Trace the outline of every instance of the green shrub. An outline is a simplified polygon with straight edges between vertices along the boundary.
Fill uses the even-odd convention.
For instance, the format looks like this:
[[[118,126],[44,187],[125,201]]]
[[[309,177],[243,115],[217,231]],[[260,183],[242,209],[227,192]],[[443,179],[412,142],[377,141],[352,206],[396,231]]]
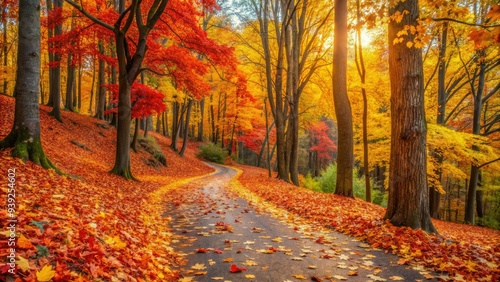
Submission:
[[[321,171],[320,176],[316,178],[312,178],[309,174],[304,178],[303,186],[309,189],[320,192],[329,193],[334,193],[336,185],[336,164],[330,164],[325,170]],[[353,172],[353,193],[355,197],[365,200],[366,198],[365,180],[364,177],[358,178],[356,172]],[[372,191],[372,197],[373,203],[386,207],[387,205],[387,193],[383,193],[378,189],[373,189],[373,181],[371,185]]]
[[[315,178],[312,177],[310,173],[309,173],[304,177],[302,185],[304,187],[312,190],[318,192],[322,192],[321,185],[319,181]]]
[[[212,143],[206,143],[201,145],[200,145],[199,149],[198,156],[199,157],[212,162],[223,164],[227,156],[227,151],[224,149]]]

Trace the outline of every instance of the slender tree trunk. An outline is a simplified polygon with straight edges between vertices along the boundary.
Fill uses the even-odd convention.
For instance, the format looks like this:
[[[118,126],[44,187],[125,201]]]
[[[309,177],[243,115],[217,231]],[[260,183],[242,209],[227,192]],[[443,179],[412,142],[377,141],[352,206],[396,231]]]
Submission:
[[[140,119],[139,118],[135,118],[134,134],[133,137],[132,142],[130,147],[137,153],[137,143],[139,132],[140,123]]]
[[[105,61],[101,58],[99,58],[99,64],[98,62],[99,67],[98,76],[98,89],[99,89],[97,97],[97,104],[96,113],[95,117],[102,120],[105,118],[104,113],[106,101],[106,89],[104,85],[105,85]],[[98,44],[98,48],[100,56],[104,56],[104,48],[103,41],[99,40]]]
[[[472,89],[474,96],[474,106],[472,126],[472,134],[476,135],[480,135],[481,125],[481,116],[483,104],[482,97],[485,85],[485,81],[486,65],[484,61],[485,54],[484,50],[477,50],[479,69],[477,89]],[[474,163],[471,167],[471,169],[467,202],[466,201],[465,220],[466,223],[474,224],[475,222],[474,210],[477,199],[476,198],[477,188],[479,181],[480,167]],[[475,145],[471,148],[478,151],[480,149]]]
[[[350,103],[347,94],[346,74],[347,66],[347,0],[335,0],[335,16],[334,59],[333,84],[334,102],[338,128],[338,147],[336,187],[335,194],[341,195],[349,197],[353,197],[352,183],[354,159],[353,158],[353,139],[352,116]]]
[[[198,124],[198,134],[197,141],[201,142],[202,141],[203,141],[204,126],[205,112],[204,107],[205,109],[205,97],[203,97],[199,103],[200,109],[200,120]]]
[[[445,59],[446,57],[447,42],[448,22],[444,22],[442,27],[439,58],[438,83],[438,103],[437,124],[441,125],[445,125],[445,117],[447,97],[445,81],[447,64]],[[430,215],[434,218],[439,219],[439,211],[441,195],[436,186],[435,188],[431,183],[429,190]],[[438,181],[442,182],[442,171],[441,167],[444,160],[443,156],[438,152],[433,150],[432,155],[437,161],[438,168],[435,172],[438,177]]]
[[[391,142],[390,165],[389,192],[388,206],[385,216],[391,223],[397,226],[407,226],[414,229],[421,229],[427,232],[437,232],[431,221],[429,210],[426,163],[426,127],[424,103],[423,62],[421,49],[415,48],[408,48],[405,42],[414,40],[414,35],[405,36],[403,43],[393,44],[398,32],[404,29],[406,25],[413,26],[418,25],[419,13],[418,0],[408,0],[398,2],[388,10],[390,16],[396,13],[407,13],[399,23],[392,19],[389,23],[389,66],[391,86]]]
[[[8,28],[7,13],[6,9],[8,8],[3,8],[2,14],[3,14],[2,20],[3,32],[3,47],[2,45],[3,64],[4,68],[7,68],[8,64],[8,55],[7,36]],[[6,76],[4,78],[3,85],[3,89],[2,93],[7,95],[8,85],[8,80]],[[50,37],[50,33],[49,31],[49,35]]]
[[[89,104],[88,113],[91,114],[93,113],[93,109],[92,109],[94,97],[95,87],[96,68],[95,63],[95,59],[93,56],[92,65],[92,76],[90,93],[90,97]]]
[[[4,139],[0,141],[0,149],[13,147],[12,154],[13,156],[21,159],[25,162],[29,160],[45,168],[54,168],[59,174],[60,172],[51,162],[46,156],[43,150],[40,135],[39,97],[40,73],[40,60],[41,56],[40,49],[41,30],[40,21],[40,0],[24,0],[19,2],[18,45],[16,83],[14,92],[16,101],[15,105],[14,124],[10,133]]]
[[[180,156],[183,157],[186,149],[187,147],[188,140],[189,124],[191,113],[191,112],[193,101],[192,99],[189,99],[187,107],[185,122],[184,130],[183,135],[183,144],[180,152],[179,153]]]
[[[366,73],[363,56],[363,49],[361,37],[361,21],[360,4],[360,0],[357,0],[356,2],[357,10],[357,22],[358,26],[357,31],[357,39],[355,49],[356,64],[362,87],[361,88],[362,95],[363,99],[363,109],[362,124],[363,132],[362,136],[363,140],[363,163],[365,182],[365,193],[367,202],[372,202],[371,195],[370,170],[369,163],[368,138],[367,128],[368,118],[368,107],[366,90],[365,86],[366,78]]]
[[[61,61],[61,55],[59,54],[60,50],[55,52],[51,50],[53,61],[52,60],[51,75],[49,79],[49,89],[50,95],[48,104],[52,107],[52,111],[48,114],[53,117],[60,122],[62,122],[61,113],[61,73],[61,69],[60,65]],[[53,33],[54,36],[60,36],[62,33],[62,24],[55,26]],[[54,3],[54,8],[62,8],[63,0],[52,0],[53,5]],[[52,43],[50,47],[60,49],[60,43]]]

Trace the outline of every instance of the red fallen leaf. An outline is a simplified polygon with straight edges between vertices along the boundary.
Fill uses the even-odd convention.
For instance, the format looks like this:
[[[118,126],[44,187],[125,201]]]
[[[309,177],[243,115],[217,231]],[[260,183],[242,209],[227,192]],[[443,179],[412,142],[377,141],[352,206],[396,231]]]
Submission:
[[[230,272],[235,273],[246,271],[246,268],[241,268],[235,265],[236,264],[231,264],[230,268]]]
[[[198,248],[196,252],[199,253],[206,253],[209,251],[207,249],[203,248]]]
[[[214,252],[214,253],[218,254],[222,254],[223,252],[223,251],[219,249],[215,249]]]
[[[311,279],[313,281],[319,281],[317,282],[322,281],[322,279],[315,276],[312,276]]]
[[[327,254],[323,254],[325,255],[321,255],[320,257],[326,259],[334,258],[332,257],[334,256]]]
[[[319,237],[315,242],[319,244],[323,244],[324,240],[324,238],[323,237]]]
[[[238,248],[237,252],[235,253],[241,253],[243,249],[244,248]]]
[[[235,223],[239,223],[242,222],[237,219],[235,219],[234,221]]]
[[[273,247],[269,247],[269,251],[270,250],[274,252],[278,252],[279,250]]]

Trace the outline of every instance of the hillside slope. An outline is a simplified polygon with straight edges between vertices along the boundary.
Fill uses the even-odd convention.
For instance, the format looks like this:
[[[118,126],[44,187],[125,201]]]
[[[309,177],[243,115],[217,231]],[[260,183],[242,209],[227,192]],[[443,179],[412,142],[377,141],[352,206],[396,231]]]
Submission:
[[[15,169],[15,231],[17,235],[17,242],[15,246],[16,270],[22,281],[35,281],[40,278],[53,276],[53,281],[92,281],[99,278],[114,281],[161,281],[174,279],[175,275],[167,266],[175,263],[176,258],[169,246],[168,220],[160,216],[163,209],[161,195],[192,178],[209,173],[213,170],[194,157],[194,148],[189,148],[185,157],[181,158],[169,149],[170,140],[152,132],[167,159],[167,167],[154,168],[144,163],[151,155],[143,151],[131,154],[132,172],[141,182],[129,181],[108,173],[114,161],[116,131],[101,121],[90,117],[63,111],[63,124],[48,116],[49,107],[40,106],[42,144],[46,154],[61,171],[70,176],[59,176],[53,171],[44,170],[30,162],[24,164],[20,160],[10,157],[10,150],[0,151],[0,182],[7,183],[8,169]],[[14,113],[14,99],[0,95],[0,139],[5,137],[11,129]],[[10,233],[6,228],[9,223],[5,220],[0,223],[1,230],[0,241],[7,243]],[[11,266],[2,262],[0,266],[0,281],[4,279]],[[8,218],[6,200],[1,200],[0,217]],[[1,255],[5,257],[11,253],[6,244],[2,244]],[[6,198],[8,187],[2,184],[2,193]]]

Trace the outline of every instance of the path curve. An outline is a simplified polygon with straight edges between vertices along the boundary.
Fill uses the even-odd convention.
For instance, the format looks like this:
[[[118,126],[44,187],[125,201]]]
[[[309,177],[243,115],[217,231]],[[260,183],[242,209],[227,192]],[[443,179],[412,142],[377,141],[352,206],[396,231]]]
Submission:
[[[423,277],[430,274],[422,268],[397,264],[398,257],[372,248],[368,245],[346,235],[329,230],[320,230],[311,225],[293,222],[283,222],[238,196],[227,187],[237,173],[234,169],[224,166],[208,164],[216,169],[214,173],[193,181],[173,191],[170,196],[171,202],[167,204],[164,216],[170,216],[173,236],[172,246],[177,252],[185,254],[186,263],[178,268],[182,276],[181,281],[260,281],[264,282],[299,281],[385,281],[400,280],[410,281],[427,280]],[[236,274],[229,271],[232,264],[247,270]]]

